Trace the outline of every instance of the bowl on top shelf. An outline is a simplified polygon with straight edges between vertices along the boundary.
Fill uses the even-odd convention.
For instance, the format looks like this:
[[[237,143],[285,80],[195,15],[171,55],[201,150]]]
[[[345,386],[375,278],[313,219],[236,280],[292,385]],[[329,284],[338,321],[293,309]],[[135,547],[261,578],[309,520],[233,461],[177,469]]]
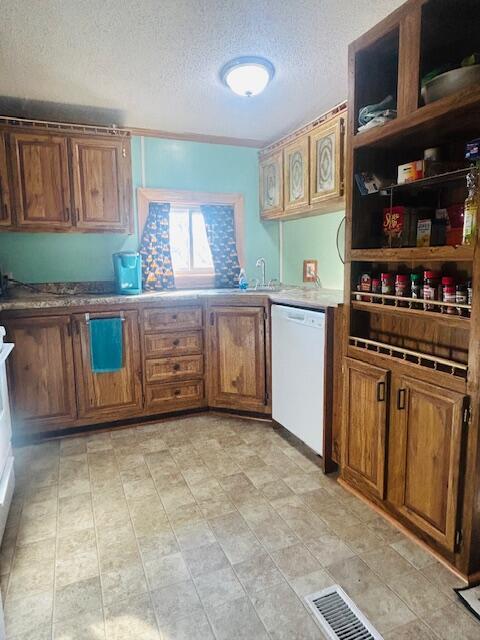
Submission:
[[[479,83],[480,83],[480,64],[456,68],[438,75],[425,83],[421,90],[421,95],[426,105],[430,103]]]

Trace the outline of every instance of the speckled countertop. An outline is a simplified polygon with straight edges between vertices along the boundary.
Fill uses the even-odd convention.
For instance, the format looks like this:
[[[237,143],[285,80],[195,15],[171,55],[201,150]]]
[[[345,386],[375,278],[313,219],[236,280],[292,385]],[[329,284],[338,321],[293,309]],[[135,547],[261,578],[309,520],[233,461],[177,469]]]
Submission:
[[[237,289],[209,289],[183,290],[163,292],[147,292],[137,295],[124,295],[96,293],[94,294],[56,295],[49,293],[16,292],[11,296],[0,298],[0,312],[7,311],[33,310],[55,308],[69,308],[102,305],[124,305],[134,303],[146,303],[159,302],[174,303],[178,301],[196,301],[223,296],[247,296],[251,300],[252,296],[267,297],[274,303],[308,308],[319,309],[337,306],[343,302],[343,292],[339,290],[320,289],[297,287],[282,287],[277,290],[255,290],[241,291]]]

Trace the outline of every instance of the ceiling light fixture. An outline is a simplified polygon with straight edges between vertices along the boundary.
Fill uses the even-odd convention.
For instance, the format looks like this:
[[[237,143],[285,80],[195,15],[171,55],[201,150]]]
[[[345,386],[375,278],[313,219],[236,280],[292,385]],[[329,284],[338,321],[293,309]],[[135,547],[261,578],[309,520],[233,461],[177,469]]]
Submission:
[[[232,60],[224,65],[220,72],[221,81],[238,95],[249,97],[260,94],[266,87],[273,77],[275,72],[274,66],[271,62],[264,58],[256,56],[243,56]]]

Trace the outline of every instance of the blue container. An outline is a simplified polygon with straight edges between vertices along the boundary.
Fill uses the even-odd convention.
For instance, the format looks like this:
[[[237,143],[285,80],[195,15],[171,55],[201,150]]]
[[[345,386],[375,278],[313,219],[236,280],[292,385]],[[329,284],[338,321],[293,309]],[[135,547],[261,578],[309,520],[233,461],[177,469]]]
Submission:
[[[113,254],[113,260],[116,289],[116,293],[127,295],[133,295],[142,293],[142,278],[141,257],[139,253],[135,252],[120,252]]]

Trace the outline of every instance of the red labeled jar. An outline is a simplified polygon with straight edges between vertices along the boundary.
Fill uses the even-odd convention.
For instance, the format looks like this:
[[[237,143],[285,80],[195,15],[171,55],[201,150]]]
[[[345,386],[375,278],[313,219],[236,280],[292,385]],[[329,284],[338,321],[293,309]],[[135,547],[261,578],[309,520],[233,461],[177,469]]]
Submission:
[[[407,275],[397,274],[395,281],[395,296],[400,297],[408,297],[408,285],[409,279]],[[406,303],[398,303],[398,306],[406,306]]]
[[[450,303],[456,303],[456,290],[454,285],[443,285],[443,302]],[[442,307],[442,312],[446,312],[447,314],[454,315],[456,312],[456,308],[453,306],[449,306],[447,307]]]
[[[440,297],[438,298],[444,301],[445,301],[444,292],[446,287],[451,287],[455,288],[455,282],[453,277],[449,276],[443,276],[441,279],[441,285],[440,289],[441,295],[441,299]]]
[[[381,273],[381,293],[385,295],[394,295],[394,286],[393,275],[387,272],[385,273]]]

